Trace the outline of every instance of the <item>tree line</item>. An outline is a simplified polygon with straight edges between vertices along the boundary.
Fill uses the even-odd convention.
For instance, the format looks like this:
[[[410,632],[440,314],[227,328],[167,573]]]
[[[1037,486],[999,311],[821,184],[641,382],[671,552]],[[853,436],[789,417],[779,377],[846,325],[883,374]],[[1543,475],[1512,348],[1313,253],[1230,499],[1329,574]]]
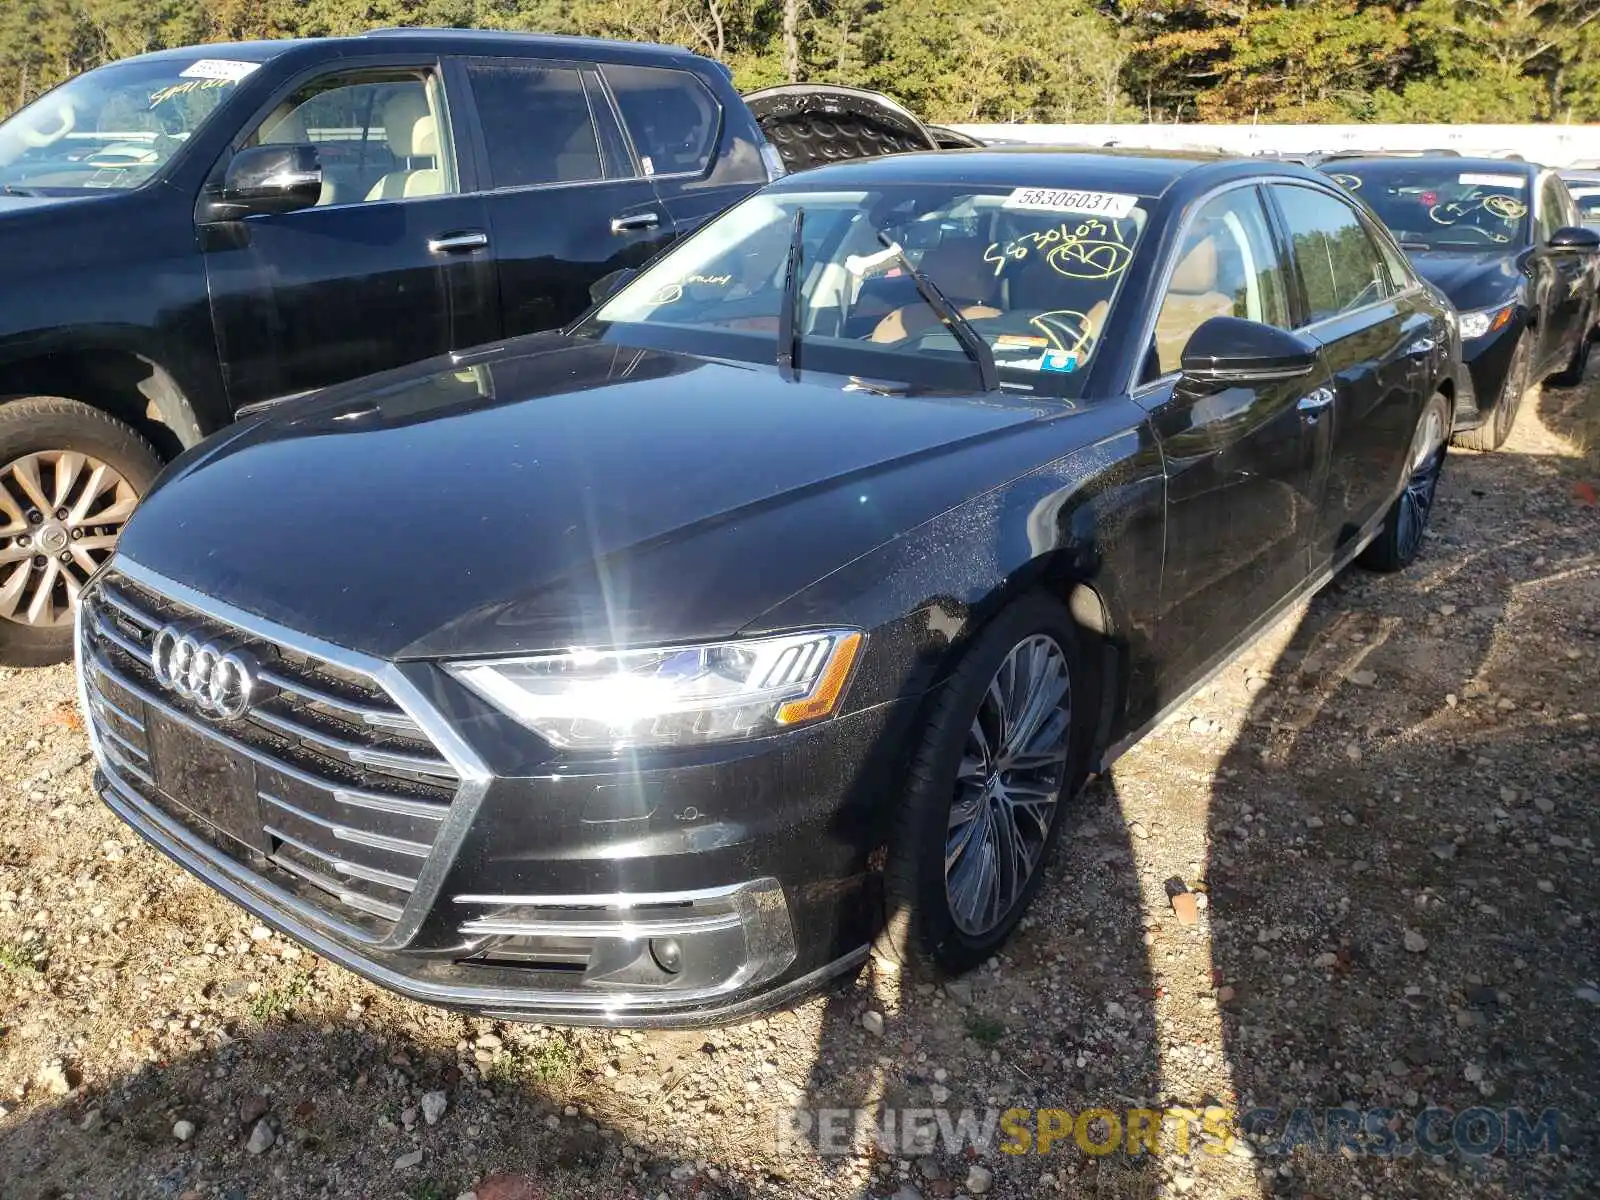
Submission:
[[[392,25],[461,26],[619,37],[684,45],[728,63],[741,90],[792,81],[837,82],[886,91],[932,122],[1003,121],[1578,122],[1600,120],[1600,0],[759,0],[0,0],[0,113],[10,112],[71,75],[128,55],[195,42],[336,35]]]

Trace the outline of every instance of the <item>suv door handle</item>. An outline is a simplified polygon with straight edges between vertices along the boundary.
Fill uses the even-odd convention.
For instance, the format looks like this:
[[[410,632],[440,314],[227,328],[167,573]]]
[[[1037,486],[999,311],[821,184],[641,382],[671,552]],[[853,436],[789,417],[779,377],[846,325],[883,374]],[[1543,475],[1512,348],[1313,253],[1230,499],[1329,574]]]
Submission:
[[[430,253],[451,253],[486,248],[489,244],[489,236],[481,231],[462,231],[453,233],[442,234],[428,240],[427,247]]]
[[[657,228],[661,222],[660,214],[654,212],[642,212],[613,218],[610,224],[612,234],[620,234]]]

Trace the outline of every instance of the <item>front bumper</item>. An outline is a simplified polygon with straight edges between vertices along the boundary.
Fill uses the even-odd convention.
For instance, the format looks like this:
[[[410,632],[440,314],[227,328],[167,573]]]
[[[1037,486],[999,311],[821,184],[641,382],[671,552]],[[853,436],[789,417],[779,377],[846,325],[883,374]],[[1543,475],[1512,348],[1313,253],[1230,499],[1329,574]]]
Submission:
[[[1493,334],[1464,343],[1462,353],[1465,370],[1458,373],[1462,386],[1456,397],[1454,430],[1458,432],[1478,427],[1488,420],[1501,399],[1512,355],[1517,341],[1525,333],[1526,325],[1519,318]]]
[[[578,1024],[697,1025],[728,1021],[783,1002],[862,962],[880,910],[869,860],[895,787],[906,702],[886,704],[776,738],[703,752],[592,763],[561,761],[431,665],[369,662],[228,608],[123,562],[86,588],[78,635],[80,696],[99,768],[95,781],[105,803],[162,852],[267,923],[380,986],[421,1001],[502,1018]],[[320,657],[343,673],[364,675],[439,745],[461,781],[448,803],[400,802],[345,774],[331,777],[240,731],[262,715],[302,715],[273,697],[238,724],[207,722],[142,672],[141,656],[164,618],[262,656],[274,649]],[[174,743],[188,760],[237,762],[266,816],[240,834],[237,797],[223,805],[165,766]],[[130,616],[142,604],[172,598],[178,616]]]

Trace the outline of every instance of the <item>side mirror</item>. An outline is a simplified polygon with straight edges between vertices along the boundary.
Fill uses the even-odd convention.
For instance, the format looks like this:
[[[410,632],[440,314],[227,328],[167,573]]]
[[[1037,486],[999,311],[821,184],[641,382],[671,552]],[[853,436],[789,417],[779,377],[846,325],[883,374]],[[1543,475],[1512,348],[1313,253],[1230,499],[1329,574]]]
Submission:
[[[614,295],[638,274],[638,268],[624,267],[608,273],[590,285],[589,294],[592,304],[599,305]]]
[[[1181,368],[1183,379],[1206,386],[1247,385],[1290,379],[1310,374],[1317,365],[1317,347],[1295,333],[1254,321],[1228,316],[1209,318],[1196,329],[1182,351]]]
[[[307,144],[272,144],[242,149],[232,158],[225,172],[221,198],[224,204],[239,210],[235,215],[282,214],[313,206],[319,201],[322,188],[322,172],[317,147]]]
[[[1547,244],[1549,249],[1582,253],[1593,253],[1600,250],[1600,232],[1588,227],[1576,226],[1560,228],[1552,234]]]

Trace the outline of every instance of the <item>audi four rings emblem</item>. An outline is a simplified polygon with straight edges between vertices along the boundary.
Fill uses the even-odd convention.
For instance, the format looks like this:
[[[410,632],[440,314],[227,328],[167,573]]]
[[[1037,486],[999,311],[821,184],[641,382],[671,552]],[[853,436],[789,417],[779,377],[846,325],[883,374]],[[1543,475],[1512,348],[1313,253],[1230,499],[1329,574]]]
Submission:
[[[238,719],[248,711],[255,683],[252,661],[248,655],[235,651],[226,651],[174,625],[168,625],[157,633],[151,647],[152,668],[156,681],[166,689],[191,701],[203,715],[224,720]]]

